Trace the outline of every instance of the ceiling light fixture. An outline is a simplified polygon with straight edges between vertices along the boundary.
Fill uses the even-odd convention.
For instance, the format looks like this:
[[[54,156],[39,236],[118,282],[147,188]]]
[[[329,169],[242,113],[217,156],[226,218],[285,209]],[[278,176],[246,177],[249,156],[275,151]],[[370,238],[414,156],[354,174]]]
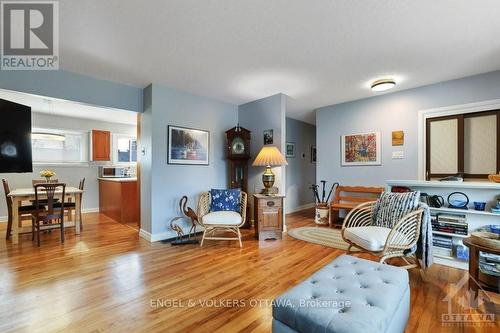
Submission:
[[[32,139],[44,140],[59,141],[65,141],[65,136],[61,134],[52,133],[42,132],[33,132],[32,135]]]
[[[392,79],[381,79],[374,81],[371,85],[371,90],[374,92],[379,92],[386,91],[396,86],[396,82]]]

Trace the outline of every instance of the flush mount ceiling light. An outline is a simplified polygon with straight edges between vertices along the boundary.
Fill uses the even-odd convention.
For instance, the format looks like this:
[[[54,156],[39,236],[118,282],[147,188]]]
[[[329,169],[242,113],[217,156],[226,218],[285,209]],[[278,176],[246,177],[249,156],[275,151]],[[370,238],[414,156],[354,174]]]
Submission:
[[[61,134],[52,133],[40,132],[33,132],[32,135],[32,139],[44,140],[61,141],[65,141],[65,136]]]
[[[392,79],[381,79],[374,81],[371,85],[371,90],[375,92],[379,92],[386,91],[396,86],[396,82]]]

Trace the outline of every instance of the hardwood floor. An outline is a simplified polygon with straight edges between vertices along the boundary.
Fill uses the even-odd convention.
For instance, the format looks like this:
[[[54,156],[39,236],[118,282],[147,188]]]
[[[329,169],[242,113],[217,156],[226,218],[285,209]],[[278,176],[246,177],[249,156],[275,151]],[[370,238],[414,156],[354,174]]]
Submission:
[[[244,230],[243,249],[239,248],[237,242],[209,242],[203,247],[192,245],[172,247],[168,244],[150,243],[139,238],[135,230],[98,214],[84,214],[84,231],[77,237],[72,230],[66,230],[66,243],[61,245],[57,233],[41,235],[42,246],[38,249],[27,235],[22,237],[17,247],[4,240],[4,230],[0,243],[0,332],[271,332],[271,300],[345,252],[293,239],[285,235],[282,241],[259,242],[253,239],[253,230]],[[434,264],[428,272],[424,283],[417,270],[410,271],[411,289],[411,316],[406,332],[492,332],[498,329],[498,321],[491,327],[442,327],[441,317],[449,307],[443,300],[450,283],[457,283],[466,272]],[[287,216],[288,228],[313,224],[311,210]],[[498,317],[498,296],[490,294],[496,304],[483,311],[495,311]]]

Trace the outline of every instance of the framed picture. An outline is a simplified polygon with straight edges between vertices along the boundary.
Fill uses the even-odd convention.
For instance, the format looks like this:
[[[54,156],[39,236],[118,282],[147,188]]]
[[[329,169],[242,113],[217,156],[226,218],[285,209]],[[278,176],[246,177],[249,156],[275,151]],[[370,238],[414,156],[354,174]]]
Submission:
[[[392,134],[392,146],[403,146],[404,144],[404,131],[393,131]]]
[[[381,165],[381,151],[380,132],[369,132],[371,133],[366,133],[347,135],[341,137],[341,151],[342,155],[341,166]]]
[[[264,140],[264,145],[268,145],[273,144],[273,129],[268,129],[263,131]]]
[[[314,145],[312,146],[311,147],[311,152],[310,150],[311,158],[311,163],[315,164],[316,162],[317,155],[316,146]]]
[[[289,158],[294,158],[295,156],[295,144],[290,142],[287,142],[286,145],[286,157]]]
[[[188,128],[168,125],[167,163],[170,164],[205,165],[209,165],[209,158],[210,136],[209,131]]]

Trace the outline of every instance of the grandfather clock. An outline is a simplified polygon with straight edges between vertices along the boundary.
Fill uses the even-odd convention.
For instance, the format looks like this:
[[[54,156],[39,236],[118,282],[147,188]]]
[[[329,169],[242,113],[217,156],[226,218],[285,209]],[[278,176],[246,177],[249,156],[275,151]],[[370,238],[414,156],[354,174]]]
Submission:
[[[227,145],[226,146],[226,156],[229,162],[229,184],[230,188],[239,188],[248,194],[248,161],[250,158],[250,137],[251,139],[250,131],[238,125],[232,128],[226,132]],[[248,228],[249,226],[249,209],[247,205],[247,219],[243,227]]]

